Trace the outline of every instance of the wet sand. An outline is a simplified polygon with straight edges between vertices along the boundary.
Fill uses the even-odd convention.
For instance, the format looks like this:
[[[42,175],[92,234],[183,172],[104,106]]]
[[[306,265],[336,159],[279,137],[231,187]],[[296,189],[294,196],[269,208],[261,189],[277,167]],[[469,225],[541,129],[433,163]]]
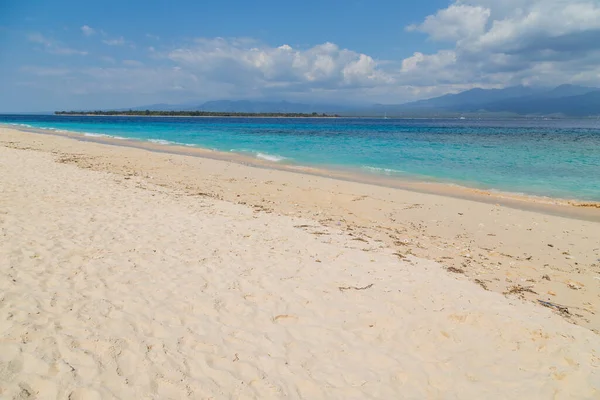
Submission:
[[[193,156],[237,163],[255,167],[302,173],[316,176],[386,187],[406,190],[470,200],[492,204],[499,204],[516,209],[540,212],[547,214],[600,222],[600,203],[570,199],[563,199],[528,195],[507,192],[486,190],[438,182],[396,177],[391,178],[378,174],[370,174],[357,170],[342,169],[331,167],[327,169],[291,164],[279,163],[235,153],[223,152],[192,146],[185,146],[170,143],[166,144],[100,135],[83,134],[76,132],[22,128],[21,131],[66,137],[80,141],[143,149],[155,152]]]

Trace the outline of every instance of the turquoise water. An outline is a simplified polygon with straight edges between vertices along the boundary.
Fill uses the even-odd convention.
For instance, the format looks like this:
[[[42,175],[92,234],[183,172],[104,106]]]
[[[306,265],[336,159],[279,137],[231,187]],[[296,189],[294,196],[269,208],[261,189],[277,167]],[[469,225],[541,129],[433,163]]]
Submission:
[[[71,131],[89,135],[103,135],[168,144],[179,144],[242,153],[274,162],[311,166],[341,168],[405,179],[410,178],[458,184],[471,187],[553,197],[600,201],[600,122],[593,120],[558,120],[544,121],[504,120],[500,121],[454,120],[339,119],[188,118],[105,117],[0,115],[0,124],[22,124],[30,127]]]

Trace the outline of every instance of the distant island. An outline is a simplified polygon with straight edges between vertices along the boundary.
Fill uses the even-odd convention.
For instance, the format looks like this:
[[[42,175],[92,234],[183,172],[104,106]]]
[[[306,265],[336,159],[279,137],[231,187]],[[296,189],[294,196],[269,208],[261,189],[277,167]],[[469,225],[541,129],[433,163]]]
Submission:
[[[400,104],[334,104],[300,103],[283,101],[247,100],[215,100],[202,103],[158,104],[149,104],[122,109],[98,111],[58,111],[56,115],[159,116],[216,117],[273,117],[302,118],[360,117],[381,118],[546,118],[600,118],[600,88],[565,84],[552,88],[545,87],[515,86],[498,89],[474,88],[458,93]]]
[[[268,112],[226,112],[204,111],[170,111],[148,110],[129,110],[125,111],[56,111],[54,115],[68,115],[91,116],[161,116],[184,117],[264,117],[299,118],[332,118],[339,117],[339,115],[313,112],[311,113],[290,113]]]

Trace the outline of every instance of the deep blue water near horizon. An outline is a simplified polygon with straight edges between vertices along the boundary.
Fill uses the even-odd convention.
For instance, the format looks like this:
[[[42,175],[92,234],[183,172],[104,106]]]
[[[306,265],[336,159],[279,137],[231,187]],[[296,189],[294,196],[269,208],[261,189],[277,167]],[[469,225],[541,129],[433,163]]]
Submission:
[[[345,119],[230,118],[108,117],[36,115],[0,115],[0,124],[11,124],[46,129],[64,130],[89,135],[103,135],[166,144],[179,144],[242,153],[280,163],[348,169],[394,177],[460,184],[464,186],[544,196],[594,201],[600,201],[600,120],[469,120]]]

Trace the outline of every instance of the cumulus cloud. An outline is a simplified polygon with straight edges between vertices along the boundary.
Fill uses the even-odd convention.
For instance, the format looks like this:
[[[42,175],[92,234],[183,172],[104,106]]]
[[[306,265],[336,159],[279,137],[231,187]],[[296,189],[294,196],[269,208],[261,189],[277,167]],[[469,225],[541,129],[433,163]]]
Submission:
[[[202,38],[196,40],[193,46],[175,49],[167,54],[167,58],[183,67],[215,81],[248,86],[287,88],[291,90],[309,90],[313,88],[331,88],[372,87],[391,80],[378,66],[376,61],[368,55],[358,53],[347,49],[343,49],[332,43],[325,43],[306,49],[295,49],[286,44],[276,47],[261,45],[252,40],[244,39],[225,39],[221,38],[211,39]]]
[[[393,84],[393,77],[382,69],[372,57],[340,47],[332,43],[327,43],[300,50],[287,45],[269,46],[248,38],[226,39],[219,38],[207,39],[196,39],[188,45],[165,51],[157,49],[152,55],[151,62],[144,64],[134,60],[120,60],[121,66],[100,67],[72,69],[65,75],[47,85],[60,85],[64,81],[71,92],[76,94],[107,93],[113,92],[122,95],[129,93],[161,93],[167,97],[174,93],[178,96],[195,99],[275,97],[293,100],[309,100],[336,101],[354,98],[358,101],[365,100],[360,96],[366,92],[378,95],[389,84]],[[106,63],[114,63],[114,59],[104,56],[102,60]],[[39,76],[34,69],[25,71]]]
[[[482,84],[544,84],[551,85],[557,82],[567,82],[589,84],[599,84],[600,69],[595,62],[600,54],[600,3],[595,0],[468,0],[458,0],[449,6],[428,17],[421,23],[408,26],[406,30],[422,32],[428,35],[430,40],[441,42],[451,42],[453,46],[433,54],[416,53],[402,62],[402,74],[405,79],[421,78],[427,70],[427,83],[463,83],[467,81]]]
[[[87,25],[85,25],[80,28],[82,32],[85,36],[91,36],[95,34],[96,33],[95,29],[94,29]]]
[[[223,83],[252,93],[334,93],[341,98],[350,93],[364,93],[380,99],[394,99],[401,101],[411,96],[421,97],[477,87],[491,88],[522,84],[551,86],[559,83],[600,84],[600,2],[593,0],[455,0],[452,4],[424,18],[421,22],[406,27],[408,32],[425,34],[430,41],[438,42],[442,50],[432,53],[418,52],[398,62],[376,60],[370,56],[327,42],[307,48],[298,48],[285,44],[269,46],[248,38],[227,39],[221,38],[201,38],[187,46],[181,46],[161,55],[187,71],[207,81]]]
[[[407,27],[407,31],[420,31],[429,34],[433,40],[441,40],[454,41],[483,34],[491,12],[490,9],[480,6],[472,6],[464,4],[454,4],[447,8],[439,11],[435,15],[431,15],[426,18],[424,22],[418,25],[411,25]]]
[[[549,86],[565,83],[573,83],[600,86],[600,2],[595,0],[455,0],[450,5],[405,28],[412,35],[423,35],[440,50],[433,52],[418,51],[401,60],[376,60],[372,56],[327,42],[309,47],[298,47],[283,43],[266,44],[251,38],[200,38],[169,48],[167,44],[144,48],[145,64],[132,60],[117,60],[104,56],[101,64],[112,68],[90,68],[79,71],[32,69],[23,71],[38,76],[54,76],[70,80],[71,87],[84,88],[86,92],[185,93],[188,98],[199,99],[258,97],[336,101],[354,98],[358,101],[401,102],[479,87],[494,88],[520,84]],[[28,38],[48,52],[59,54],[84,54],[39,34],[33,34]],[[112,46],[133,45],[121,37],[113,39],[97,29],[105,44]]]

